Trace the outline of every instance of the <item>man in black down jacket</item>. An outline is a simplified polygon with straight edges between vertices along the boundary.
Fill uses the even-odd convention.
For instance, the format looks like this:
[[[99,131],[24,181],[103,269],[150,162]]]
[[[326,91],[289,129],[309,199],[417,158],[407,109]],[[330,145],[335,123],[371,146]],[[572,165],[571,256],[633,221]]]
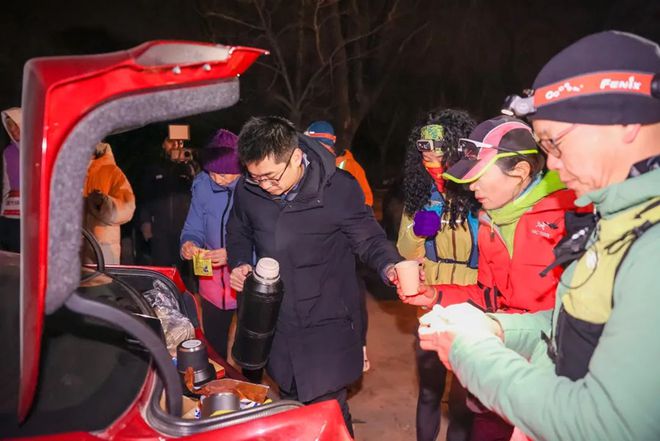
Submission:
[[[234,205],[227,227],[227,247],[232,287],[241,292],[245,278],[251,269],[253,246],[258,258],[271,257],[278,261],[285,292],[279,315],[267,370],[278,385],[283,398],[298,400],[307,404],[332,399],[338,399],[348,429],[352,433],[351,419],[346,400],[347,386],[359,378],[362,372],[362,351],[359,297],[354,254],[381,274],[386,281],[395,279],[393,265],[402,259],[376,221],[370,208],[365,205],[364,196],[357,182],[350,174],[336,168],[334,157],[315,140],[298,133],[290,121],[278,117],[251,118],[240,131],[238,146],[239,156],[248,173],[237,183]]]

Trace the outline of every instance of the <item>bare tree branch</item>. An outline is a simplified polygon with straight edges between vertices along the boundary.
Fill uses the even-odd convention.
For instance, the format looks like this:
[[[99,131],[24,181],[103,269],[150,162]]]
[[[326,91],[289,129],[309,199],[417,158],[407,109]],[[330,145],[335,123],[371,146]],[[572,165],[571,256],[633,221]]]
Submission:
[[[319,76],[329,65],[337,54],[351,44],[355,42],[368,37],[380,31],[384,27],[390,23],[394,16],[390,13],[388,13],[388,21],[381,23],[371,30],[363,34],[352,37],[347,39],[334,49],[325,63],[324,63],[315,71],[302,94],[301,99],[304,100],[309,93],[310,85],[316,81]],[[398,4],[397,0],[396,4]]]
[[[277,67],[265,62],[260,61],[256,61],[255,64],[256,65],[263,67],[270,70],[271,71],[276,75],[283,75],[283,74],[282,70]]]
[[[399,120],[401,115],[400,106],[401,105],[397,105],[394,110],[391,116],[390,124],[388,125],[388,129],[384,138],[381,142],[378,143],[378,147],[380,154],[380,158],[381,168],[385,163],[386,157],[388,152],[390,148],[390,141],[392,136],[394,132],[394,128],[398,126]]]
[[[218,18],[232,22],[236,23],[254,30],[262,31],[266,30],[263,27],[249,23],[245,21],[219,12],[208,11],[203,14],[207,17],[213,17]]]
[[[289,117],[296,123],[308,114],[335,116],[338,124],[338,141],[348,143],[387,85],[404,58],[408,58],[407,50],[413,41],[420,41],[423,49],[424,43],[418,36],[429,29],[428,23],[416,27],[416,0],[361,1],[357,0],[242,0],[233,2],[233,9],[224,3],[207,0],[201,14],[209,24],[209,33],[218,32],[220,20],[224,20],[252,44],[271,49],[271,58],[257,63],[267,69],[260,71],[262,82],[274,102],[289,112]],[[378,72],[377,76],[368,77],[367,72]],[[428,17],[424,15],[420,20],[428,22]]]
[[[215,33],[215,29],[210,23],[203,10],[203,0],[195,0],[194,5],[195,12],[200,16],[203,30],[203,33],[206,34],[207,38],[211,41],[215,43],[216,42]]]
[[[289,99],[290,102],[296,102],[292,85],[291,84],[290,77],[279,43],[273,33],[272,29],[269,25],[270,21],[270,16],[268,18],[263,6],[258,0],[254,0],[253,5],[257,11],[264,29],[265,34],[271,45],[273,53],[275,54],[276,62],[279,66],[282,72],[282,78],[285,84]]]
[[[397,53],[401,54],[405,48],[406,45],[418,34],[424,30],[429,26],[429,22],[425,22],[422,26],[418,27],[403,40],[399,46]]]
[[[275,37],[279,39],[284,34],[294,29],[298,29],[300,27],[304,28],[302,29],[309,28],[308,26],[299,26],[298,22],[294,22],[282,27],[278,32],[274,33]]]
[[[320,31],[321,27],[318,20],[318,15],[320,7],[324,0],[316,0],[316,3],[313,15],[313,26],[315,41],[316,51],[320,61],[322,65],[326,63],[323,56],[323,52],[321,48]]]
[[[277,93],[273,93],[272,96],[273,97],[275,101],[279,102],[285,106],[289,111],[290,113],[295,107],[295,105],[285,97],[282,95]]]
[[[301,0],[301,4],[298,9],[297,22],[297,43],[296,64],[294,68],[294,76],[295,74],[294,82],[295,88],[294,90],[296,95],[299,95],[302,87],[303,66],[304,60],[305,38],[303,25],[305,17],[304,12],[305,11],[304,4],[304,0]]]

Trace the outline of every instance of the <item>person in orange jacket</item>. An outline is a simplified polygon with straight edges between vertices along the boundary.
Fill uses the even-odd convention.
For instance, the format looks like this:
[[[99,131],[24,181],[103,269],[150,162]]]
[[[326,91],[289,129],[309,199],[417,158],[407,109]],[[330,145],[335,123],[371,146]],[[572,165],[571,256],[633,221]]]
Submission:
[[[85,200],[85,213],[84,226],[94,235],[102,249],[105,263],[114,264],[120,264],[120,225],[130,221],[135,211],[135,197],[131,186],[128,180],[116,163],[110,145],[106,143],[98,143],[93,158],[90,162],[83,192]],[[85,260],[90,261],[91,257],[86,254]]]
[[[366,205],[373,207],[373,194],[364,170],[354,157],[350,150],[337,145],[335,133],[333,126],[328,121],[314,121],[307,129],[305,134],[318,140],[328,150],[335,155],[337,168],[344,170],[351,174],[358,182],[364,194]]]

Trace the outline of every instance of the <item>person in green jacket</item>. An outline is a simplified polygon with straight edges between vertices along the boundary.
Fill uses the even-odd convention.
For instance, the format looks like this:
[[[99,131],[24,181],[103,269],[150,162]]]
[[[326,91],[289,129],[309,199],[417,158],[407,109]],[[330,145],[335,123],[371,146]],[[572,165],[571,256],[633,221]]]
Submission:
[[[526,97],[508,97],[506,111],[530,118],[542,149],[548,154],[548,164],[578,196],[577,206],[595,205],[595,214],[585,219],[573,219],[576,228],[555,250],[556,261],[549,266],[568,265],[557,289],[555,309],[529,314],[486,314],[466,303],[442,308],[436,305],[431,312],[421,318],[419,333],[423,349],[436,350],[440,358],[484,405],[506,418],[523,434],[536,440],[660,440],[660,338],[656,335],[660,318],[660,291],[657,284],[660,264],[660,121],[660,46],[636,35],[611,30],[587,36],[560,52],[543,67]],[[419,295],[426,295],[426,287],[422,284]]]

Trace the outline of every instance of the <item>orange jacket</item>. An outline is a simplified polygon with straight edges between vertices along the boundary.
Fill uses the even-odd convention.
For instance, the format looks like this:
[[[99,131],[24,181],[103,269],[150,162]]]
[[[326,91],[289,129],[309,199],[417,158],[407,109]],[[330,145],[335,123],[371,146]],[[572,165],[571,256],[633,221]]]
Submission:
[[[116,164],[109,144],[104,155],[90,162],[82,196],[86,197],[84,226],[93,234],[98,241],[102,249],[106,263],[118,264],[120,256],[120,225],[130,221],[135,209],[135,198],[131,186],[123,172]],[[103,194],[103,198],[93,203],[88,197],[94,190]]]
[[[336,157],[336,166],[350,173],[358,182],[364,194],[366,206],[373,206],[373,195],[364,170],[356,160],[349,150],[345,150],[344,155]]]

